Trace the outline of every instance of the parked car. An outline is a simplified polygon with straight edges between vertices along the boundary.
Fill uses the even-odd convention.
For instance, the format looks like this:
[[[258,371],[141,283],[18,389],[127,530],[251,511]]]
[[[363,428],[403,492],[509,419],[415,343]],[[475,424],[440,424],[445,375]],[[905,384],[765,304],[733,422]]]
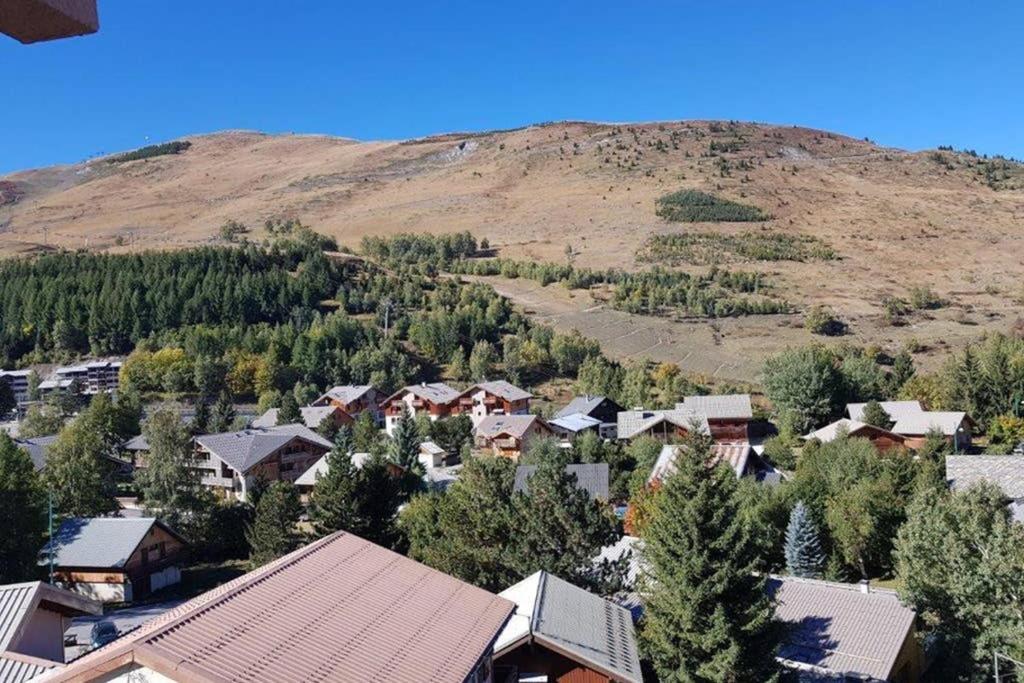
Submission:
[[[101,647],[117,639],[120,635],[114,623],[110,621],[104,620],[95,623],[91,629],[90,640],[90,645],[92,650]]]

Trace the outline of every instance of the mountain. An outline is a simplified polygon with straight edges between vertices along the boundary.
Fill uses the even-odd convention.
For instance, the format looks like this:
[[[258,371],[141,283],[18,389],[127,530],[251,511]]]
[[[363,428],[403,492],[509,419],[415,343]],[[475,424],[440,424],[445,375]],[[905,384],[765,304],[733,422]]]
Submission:
[[[0,252],[19,253],[58,247],[122,251],[218,243],[219,227],[230,219],[248,224],[257,238],[265,219],[294,217],[354,248],[364,235],[470,230],[509,257],[563,262],[570,245],[577,266],[647,268],[638,257],[649,236],[675,234],[723,236],[778,235],[811,240],[836,258],[769,262],[731,254],[729,267],[764,271],[774,293],[805,309],[818,303],[830,306],[847,321],[856,341],[890,346],[912,340],[920,347],[940,349],[978,335],[981,330],[1008,328],[1024,290],[1021,240],[1024,235],[1024,168],[1015,162],[950,150],[907,152],[836,134],[803,128],[732,122],[685,121],[641,124],[553,123],[485,133],[455,133],[411,140],[366,142],[321,136],[224,132],[187,138],[184,151],[129,162],[106,156],[78,164],[19,172],[0,178]],[[810,339],[795,316],[756,316],[714,323],[651,321],[649,348],[672,347],[668,359],[704,354],[696,369],[711,374],[748,364],[752,369],[767,350]],[[657,214],[657,199],[681,189],[694,189],[759,210],[765,219],[749,222],[670,223]],[[523,282],[497,281],[499,288],[551,320],[576,319],[594,307],[581,293],[544,292]],[[914,288],[928,288],[947,305],[901,318],[896,326],[882,303],[888,297],[911,298]],[[603,323],[610,338],[636,317],[623,315]],[[687,269],[706,267],[707,247],[698,264],[683,264]],[[726,376],[751,376],[747,367]],[[634,352],[630,341],[620,355]]]

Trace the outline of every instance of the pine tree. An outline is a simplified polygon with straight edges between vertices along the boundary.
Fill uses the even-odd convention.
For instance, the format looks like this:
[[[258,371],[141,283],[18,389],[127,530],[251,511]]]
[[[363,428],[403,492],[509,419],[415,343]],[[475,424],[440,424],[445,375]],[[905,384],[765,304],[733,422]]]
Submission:
[[[497,360],[497,354],[493,345],[489,342],[485,340],[480,340],[475,343],[469,357],[469,367],[472,381],[486,381],[493,371],[493,367]]]
[[[886,412],[878,401],[872,400],[865,405],[862,416],[862,421],[867,424],[887,430],[892,422],[891,416]]]
[[[277,425],[295,424],[302,421],[302,417],[300,408],[293,392],[285,392],[281,400],[281,404],[278,410],[277,417]]]
[[[4,416],[15,409],[17,405],[17,401],[9,383],[5,379],[0,379],[0,416]]]
[[[735,474],[728,466],[706,467],[710,444],[704,439],[693,439],[677,458],[677,472],[665,479],[657,495],[651,517],[644,528],[642,558],[648,571],[640,590],[645,603],[645,624],[641,636],[642,647],[661,680],[705,682],[759,682],[777,680],[774,652],[778,644],[778,629],[773,620],[773,606],[765,591],[765,576],[754,573],[758,565],[758,546],[754,540],[752,524],[742,518]]]
[[[802,501],[798,501],[791,512],[785,538],[785,553],[787,572],[792,575],[803,578],[819,578],[822,574],[825,562],[825,557],[822,551],[817,527],[808,510]]]
[[[234,404],[231,395],[226,391],[222,391],[213,409],[213,413],[210,422],[210,429],[212,433],[222,433],[232,431],[236,415]]]
[[[358,526],[357,521],[359,514],[357,497],[360,487],[358,471],[352,462],[352,447],[351,432],[347,426],[340,429],[333,448],[327,457],[327,471],[317,478],[310,499],[310,516],[316,536],[324,536],[339,530],[353,531]]]
[[[403,415],[394,428],[389,446],[389,454],[393,462],[409,471],[417,471],[421,473],[422,465],[419,460],[419,456],[421,440],[416,422],[411,416],[408,408],[404,407]]]
[[[464,348],[460,346],[453,352],[448,369],[448,374],[452,380],[459,381],[465,381],[469,379],[471,374],[470,368]]]
[[[198,435],[207,433],[211,420],[211,412],[209,403],[204,398],[199,398],[195,405],[195,412],[190,427],[193,434]]]
[[[889,394],[895,396],[907,381],[911,379],[915,374],[915,370],[912,356],[905,348],[895,356],[891,372],[889,376]]]
[[[0,583],[11,583],[29,580],[35,576],[37,555],[45,528],[44,495],[29,455],[21,449],[4,433],[0,433],[0,522],[4,531],[0,536]]]
[[[301,537],[296,528],[302,509],[298,493],[292,484],[280,480],[272,483],[262,495],[256,508],[255,517],[245,534],[251,548],[250,562],[254,568],[261,566],[294,550],[300,543]]]

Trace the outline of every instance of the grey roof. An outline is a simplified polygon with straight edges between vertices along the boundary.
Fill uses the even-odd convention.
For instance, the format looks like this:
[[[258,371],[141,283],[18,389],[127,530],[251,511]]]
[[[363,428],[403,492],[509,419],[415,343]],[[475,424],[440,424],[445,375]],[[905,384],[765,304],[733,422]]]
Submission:
[[[171,530],[154,518],[110,518],[72,518],[65,521],[54,534],[53,540],[47,543],[40,552],[40,564],[48,564],[51,546],[54,550],[54,565],[62,567],[98,568],[122,568],[155,523],[173,534]]]
[[[477,383],[462,393],[464,395],[475,393],[475,391],[482,390],[510,401],[517,401],[532,398],[532,394],[504,380],[497,380]]]
[[[197,436],[195,440],[200,445],[240,473],[244,473],[267,457],[296,438],[329,449],[333,446],[331,442],[301,424],[292,424],[266,428],[254,428],[233,432]]]
[[[703,413],[709,419],[745,419],[749,420],[753,418],[750,394],[721,394],[723,395],[685,396],[683,402],[677,404],[676,408],[698,413]]]
[[[324,455],[297,478],[294,482],[296,486],[315,486],[317,478],[326,475],[329,470],[329,457],[330,453]],[[370,457],[370,453],[362,452],[355,452],[351,454],[351,461],[357,469],[361,468],[364,462]]]
[[[946,476],[954,490],[963,490],[981,481],[987,481],[999,486],[1006,496],[1015,500],[1024,500],[1024,456],[1000,455],[947,455],[946,460]]]
[[[143,434],[139,434],[126,441],[122,446],[123,450],[136,451],[149,451],[150,449],[147,438]]]
[[[750,443],[715,443],[710,447],[708,462],[709,467],[724,463],[729,465],[740,479],[746,471],[752,450]],[[670,444],[663,446],[648,478],[648,484],[663,480],[677,471],[677,459],[684,446]]]
[[[0,683],[21,683],[29,681],[54,668],[64,666],[61,663],[11,652],[2,652],[0,656]]]
[[[914,628],[916,612],[902,604],[894,592],[873,589],[865,594],[858,585],[785,577],[771,577],[767,587],[776,599],[775,617],[792,626],[778,652],[779,659],[792,666],[854,677],[869,677],[876,680],[889,680],[903,644]]]
[[[599,406],[601,402],[605,400],[606,396],[590,395],[575,396],[567,405],[555,413],[555,418],[560,418],[579,413],[587,415]]]
[[[372,385],[343,385],[341,386],[335,386],[327,390],[316,402],[319,402],[326,399],[332,399],[346,405],[355,401],[374,389]]]
[[[541,570],[498,595],[516,601],[516,611],[497,641],[496,656],[512,651],[526,640],[533,640],[617,681],[643,683],[632,617],[628,610]]]
[[[924,412],[922,407],[919,401],[882,401],[878,403],[894,422],[904,417],[919,414]],[[863,413],[867,403],[851,403],[847,405],[847,411],[850,419],[858,421],[863,421]]]
[[[608,500],[609,494],[609,468],[607,463],[594,463],[590,464],[570,464],[565,467],[566,472],[575,476],[577,487],[587,491],[592,499]],[[516,470],[513,492],[529,493],[529,479],[537,470],[537,465],[519,465]]]
[[[618,439],[630,439],[664,422],[689,430],[695,425],[701,431],[705,433],[711,433],[706,415],[685,410],[676,409],[672,410],[638,410],[622,411],[617,414]]]
[[[473,432],[478,436],[493,438],[505,434],[519,439],[540,419],[535,415],[515,415],[493,414],[485,417],[477,426]]]
[[[575,413],[549,420],[548,423],[568,432],[577,433],[588,429],[592,429],[601,425],[601,421],[582,413]]]
[[[643,544],[640,537],[625,535],[614,544],[603,547],[598,555],[592,560],[596,566],[605,561],[613,562],[621,559],[629,552],[629,557],[626,572],[623,583],[624,588],[609,599],[630,611],[635,621],[642,615],[643,607],[643,602],[637,590],[637,581],[640,575],[642,567],[641,549]]]
[[[302,423],[307,427],[311,429],[317,429],[320,425],[322,421],[339,409],[333,406],[306,406],[300,408]],[[279,408],[272,408],[267,410],[264,414],[254,420],[251,425],[253,427],[264,428],[277,427]]]
[[[15,441],[19,447],[28,452],[36,471],[40,471],[45,467],[48,449],[57,440],[57,435],[44,436],[22,439],[16,439]]]
[[[103,611],[100,603],[73,592],[37,581],[0,585],[0,652],[16,647],[28,622],[35,610],[41,607],[69,615],[90,614],[99,614]]]
[[[855,436],[860,432],[865,430],[884,433],[901,442],[904,440],[902,435],[896,434],[885,429],[871,425],[855,420],[842,418],[802,437],[804,440],[816,439],[823,443],[827,443],[836,439],[843,429],[848,436]]]
[[[953,436],[964,422],[967,417],[965,412],[948,412],[931,411],[903,416],[897,420],[891,431],[898,434],[907,435],[924,435],[933,430],[940,430],[944,436]]]
[[[415,397],[440,405],[445,405],[452,402],[460,396],[461,392],[443,383],[422,383],[404,387],[390,396],[385,402],[388,402],[407,393],[412,393]]]

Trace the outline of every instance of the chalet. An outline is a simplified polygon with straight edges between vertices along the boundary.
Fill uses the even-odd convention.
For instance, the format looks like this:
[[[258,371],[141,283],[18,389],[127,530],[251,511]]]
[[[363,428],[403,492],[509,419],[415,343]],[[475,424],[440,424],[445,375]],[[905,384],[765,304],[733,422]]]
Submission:
[[[680,403],[676,404],[676,409],[703,415],[707,418],[710,434],[715,441],[728,442],[745,442],[750,439],[749,428],[754,416],[749,394],[731,394],[724,395],[688,396]]]
[[[597,421],[599,425],[598,430],[599,434],[602,438],[611,439],[617,438],[617,414],[625,409],[611,399],[604,396],[592,395],[575,396],[568,404],[556,413],[554,417],[555,421],[565,420],[578,416]]]
[[[895,683],[915,683],[920,680],[924,664],[923,652],[916,636],[916,612],[902,604],[894,591],[871,589],[866,582],[858,585],[788,577],[770,577],[767,588],[776,601],[775,618],[787,627],[776,657],[783,666],[801,676],[813,680],[852,680],[891,681]]]
[[[541,570],[501,592],[499,596],[515,603],[515,611],[498,638],[494,650],[496,681],[559,681],[589,683],[643,683],[632,617],[628,610]]]
[[[670,410],[638,410],[620,411],[617,416],[617,436],[619,440],[627,441],[643,436],[648,436],[667,443],[687,436],[695,429],[699,432],[710,434],[710,429],[706,415],[678,409]]]
[[[375,681],[451,683],[492,683],[494,644],[515,608],[514,603],[343,531],[319,540],[203,594],[143,624],[107,646],[86,654],[51,676],[50,682],[155,681],[178,683],[214,683],[222,681],[286,682],[315,680],[348,683]]]
[[[904,417],[912,415],[917,415],[925,412],[919,401],[914,400],[912,401],[880,401],[879,405],[890,417],[892,424]],[[867,403],[851,403],[846,406],[848,417],[854,421],[863,422],[864,418],[864,413]]]
[[[591,432],[600,435],[602,424],[599,419],[576,413],[564,417],[548,420],[548,425],[556,436],[563,441],[570,443],[586,432]]]
[[[586,491],[592,500],[609,501],[609,468],[607,463],[592,463],[590,464],[568,464],[565,468],[566,473],[574,477],[578,488]],[[513,493],[529,493],[529,481],[537,469],[537,465],[520,465],[516,468]]]
[[[333,444],[303,425],[285,425],[271,428],[252,428],[234,432],[196,436],[195,441],[195,467],[201,471],[203,485],[211,489],[220,496],[245,500],[248,490],[259,480],[270,482],[280,480],[293,482],[332,448]]]
[[[311,403],[312,406],[325,406],[332,405],[338,407],[353,418],[357,418],[362,412],[370,412],[378,424],[382,421],[381,402],[383,396],[375,387],[368,385],[345,385],[333,387]]]
[[[972,441],[972,428],[974,424],[973,420],[964,412],[945,411],[925,411],[915,415],[911,414],[898,418],[890,431],[905,437],[906,447],[916,449],[924,445],[929,434],[933,432],[941,433],[948,443],[958,452],[969,449]]]
[[[813,439],[825,444],[834,440],[844,434],[850,437],[864,438],[870,441],[881,454],[895,449],[905,447],[906,437],[888,430],[851,419],[843,418],[801,437],[808,441]]]
[[[326,422],[332,423],[336,428],[345,425],[349,425],[354,421],[353,417],[339,407],[333,404],[321,406],[308,406],[300,408],[301,418],[301,423],[311,430],[318,430]],[[278,425],[279,408],[271,408],[252,422],[251,427],[262,428],[274,427]]]
[[[45,672],[61,668],[65,662],[64,635],[74,616],[102,615],[102,604],[71,591],[37,581],[0,585],[0,681],[7,683],[20,683],[34,679]]]
[[[414,417],[423,414],[433,421],[451,414],[453,404],[460,395],[458,391],[443,383],[423,383],[405,387],[386,398],[382,404],[384,415],[386,434],[392,435],[395,427],[407,412]]]
[[[748,443],[717,443],[712,446],[707,464],[710,468],[723,463],[728,465],[735,473],[737,478],[748,476],[762,479],[775,471],[759,457]],[[648,486],[654,486],[676,471],[676,460],[684,446],[667,445],[663,446],[648,478]]]
[[[468,414],[474,426],[478,425],[488,415],[521,415],[529,413],[530,401],[533,397],[532,394],[504,380],[477,383],[459,394],[451,409],[452,414]]]
[[[180,536],[155,518],[72,518],[65,521],[40,553],[40,564],[46,566],[53,564],[55,579],[59,585],[102,602],[132,602],[180,581],[180,570],[187,556],[187,542]]]
[[[987,482],[998,486],[1006,496],[1011,514],[1014,520],[1024,523],[1024,456],[1018,455],[947,455],[945,461],[947,482],[954,491],[963,491],[980,482]]]
[[[551,429],[537,415],[492,415],[485,418],[474,430],[474,438],[477,448],[493,450],[493,454],[517,459],[534,440],[553,436]]]

